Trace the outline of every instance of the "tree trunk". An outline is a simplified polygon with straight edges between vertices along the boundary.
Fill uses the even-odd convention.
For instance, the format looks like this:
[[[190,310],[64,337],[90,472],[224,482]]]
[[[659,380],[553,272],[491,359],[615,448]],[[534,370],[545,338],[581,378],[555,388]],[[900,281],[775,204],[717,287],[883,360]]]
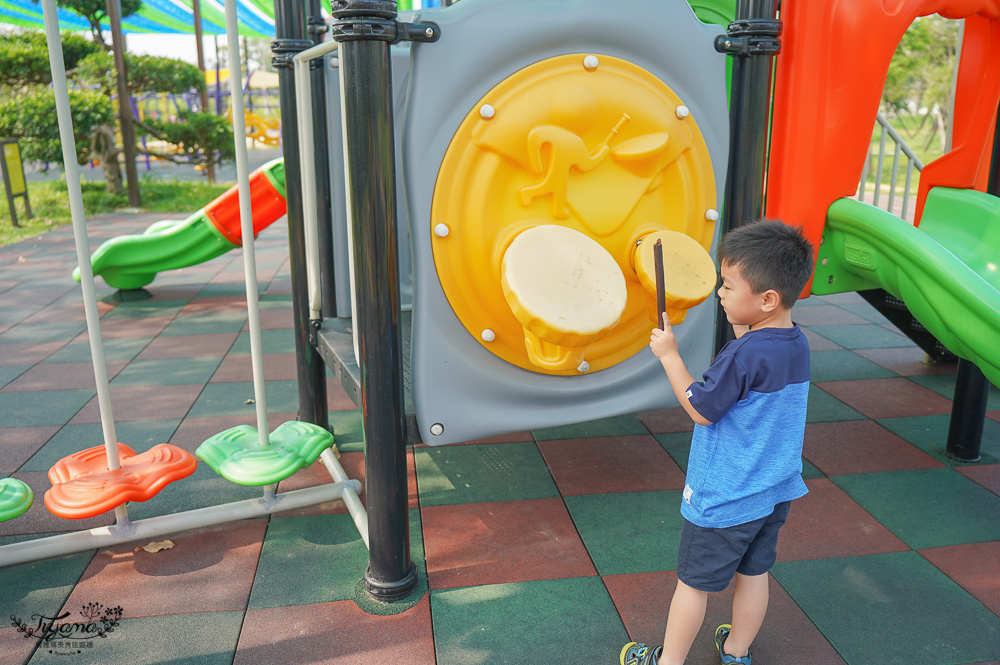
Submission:
[[[121,150],[116,144],[114,132],[112,128],[105,126],[101,126],[95,129],[93,146],[104,172],[107,191],[111,194],[116,195],[124,193],[123,181],[118,156]]]

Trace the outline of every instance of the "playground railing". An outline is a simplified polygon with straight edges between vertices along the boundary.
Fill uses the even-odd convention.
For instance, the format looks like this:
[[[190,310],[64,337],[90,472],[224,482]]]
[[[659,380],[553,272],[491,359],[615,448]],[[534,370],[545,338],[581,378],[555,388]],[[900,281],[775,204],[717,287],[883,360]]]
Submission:
[[[887,138],[892,140],[894,145],[891,170],[888,185],[888,199],[884,206],[884,209],[912,223],[912,219],[908,216],[913,170],[922,171],[924,164],[893,127],[883,113],[879,112],[877,116],[877,124],[880,129],[879,147],[876,156],[876,167],[874,173],[870,173],[873,157],[871,148],[866,156],[864,168],[859,184],[857,199],[880,208],[879,202],[884,178],[884,167],[887,149]],[[907,158],[905,182],[898,211],[896,199],[901,155]],[[869,197],[867,187],[869,175],[874,179],[874,191]]]

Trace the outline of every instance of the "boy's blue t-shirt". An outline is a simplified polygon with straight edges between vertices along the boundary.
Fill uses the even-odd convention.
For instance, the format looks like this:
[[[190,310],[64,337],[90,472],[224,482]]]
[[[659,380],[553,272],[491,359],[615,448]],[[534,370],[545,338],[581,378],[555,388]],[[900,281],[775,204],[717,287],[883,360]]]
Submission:
[[[725,345],[703,376],[703,381],[693,383],[686,392],[693,407],[713,424],[706,426],[695,425],[681,510],[685,519],[701,527],[724,528],[759,519],[770,514],[776,504],[801,497],[808,491],[801,477],[802,467],[801,458],[809,385],[809,348],[804,333],[795,325],[791,328],[765,328],[750,331]]]

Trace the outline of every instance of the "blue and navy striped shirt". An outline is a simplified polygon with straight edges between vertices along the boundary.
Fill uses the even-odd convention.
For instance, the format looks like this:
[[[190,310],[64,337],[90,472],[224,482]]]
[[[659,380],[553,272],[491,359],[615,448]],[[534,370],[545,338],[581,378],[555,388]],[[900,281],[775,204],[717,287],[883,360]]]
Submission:
[[[765,328],[750,331],[725,345],[703,376],[703,381],[693,383],[686,392],[693,407],[713,424],[706,426],[696,425],[692,440],[681,512],[685,519],[705,528],[726,528],[768,516],[776,504],[801,497],[808,491],[801,477],[802,467],[801,459],[809,386],[809,344],[798,326],[790,328]]]

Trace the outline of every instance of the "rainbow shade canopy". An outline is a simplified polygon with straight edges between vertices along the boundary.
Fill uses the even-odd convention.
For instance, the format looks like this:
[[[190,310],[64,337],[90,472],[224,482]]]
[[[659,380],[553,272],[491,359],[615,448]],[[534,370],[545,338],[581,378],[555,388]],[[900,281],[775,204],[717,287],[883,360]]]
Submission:
[[[136,14],[121,19],[123,33],[194,34],[193,0],[143,0],[141,8]],[[275,36],[274,21],[274,4],[268,0],[236,0],[240,35],[248,37],[271,37]],[[0,0],[0,23],[36,28],[44,27],[43,13],[41,3],[30,0]],[[223,0],[202,0],[200,6],[203,34],[224,34],[226,29]],[[60,8],[58,14],[60,28],[64,30],[82,31],[91,29],[88,22],[75,12]],[[323,9],[328,15],[330,10],[330,0],[322,0]],[[110,30],[109,22],[105,22],[101,27]]]

